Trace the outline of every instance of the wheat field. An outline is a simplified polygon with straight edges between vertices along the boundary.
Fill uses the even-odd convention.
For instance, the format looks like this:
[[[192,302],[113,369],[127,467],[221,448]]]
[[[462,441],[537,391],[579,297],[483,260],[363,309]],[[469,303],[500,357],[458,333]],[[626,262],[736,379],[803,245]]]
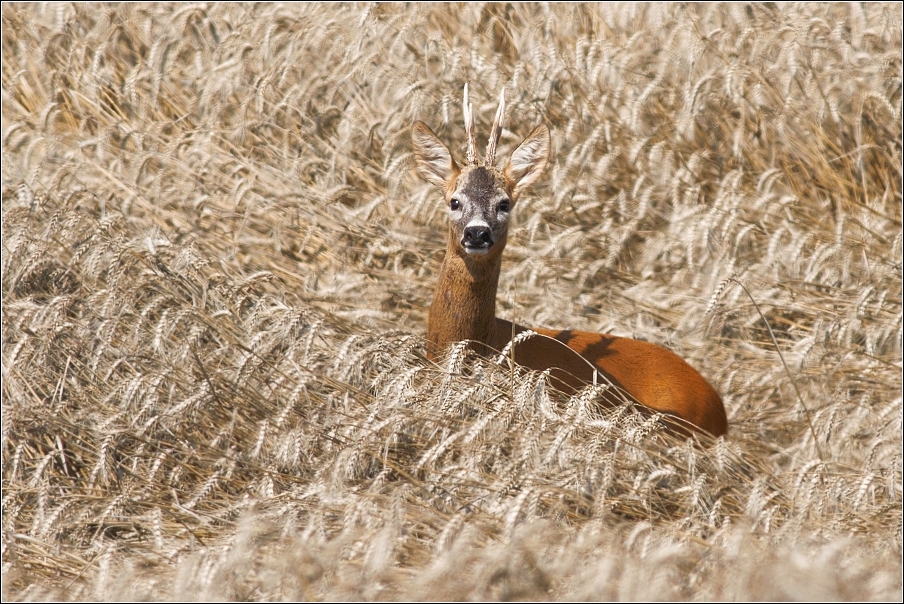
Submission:
[[[2,10],[2,595],[4,600],[411,600],[456,599],[897,600],[902,598],[902,14],[901,4],[673,5],[465,5],[4,4]],[[569,398],[549,387],[545,378],[455,348],[438,364],[425,358],[426,315],[445,246],[447,219],[440,195],[413,172],[410,124],[423,119],[461,159],[465,144],[460,91],[468,81],[482,145],[504,86],[509,108],[499,154],[504,159],[536,123],[547,123],[554,141],[550,166],[516,207],[500,281],[497,314],[526,325],[610,333],[666,345],[696,367],[724,397],[730,425],[726,439],[679,440],[630,407],[600,409],[593,385]]]

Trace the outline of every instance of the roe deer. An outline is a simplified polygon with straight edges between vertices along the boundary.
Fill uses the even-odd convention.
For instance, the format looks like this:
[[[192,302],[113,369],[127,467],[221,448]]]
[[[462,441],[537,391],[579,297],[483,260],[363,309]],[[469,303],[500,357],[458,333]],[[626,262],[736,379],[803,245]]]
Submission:
[[[550,382],[555,388],[570,394],[590,383],[610,383],[613,387],[607,405],[624,399],[623,392],[653,411],[664,413],[667,425],[676,432],[689,434],[688,424],[718,437],[727,433],[726,413],[720,396],[698,372],[674,353],[656,345],[627,338],[571,330],[529,329],[495,316],[495,300],[511,210],[524,190],[539,177],[547,162],[551,138],[546,124],[537,125],[515,150],[503,170],[495,166],[495,150],[501,133],[505,102],[503,89],[489,138],[483,167],[477,163],[474,122],[466,84],[464,90],[464,113],[467,137],[467,166],[459,168],[448,149],[423,121],[414,122],[411,135],[418,172],[425,180],[441,188],[451,216],[446,252],[430,308],[428,323],[428,358],[435,359],[454,342],[468,340],[472,348],[484,355],[505,350],[520,365],[539,371],[550,370]]]

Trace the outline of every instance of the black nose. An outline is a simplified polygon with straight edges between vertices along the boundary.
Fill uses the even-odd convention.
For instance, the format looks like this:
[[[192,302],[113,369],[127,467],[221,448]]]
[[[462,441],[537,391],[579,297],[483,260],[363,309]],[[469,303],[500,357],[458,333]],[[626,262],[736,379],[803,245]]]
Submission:
[[[485,226],[470,226],[465,228],[462,240],[462,244],[467,247],[488,247],[493,244],[491,232],[489,228]]]

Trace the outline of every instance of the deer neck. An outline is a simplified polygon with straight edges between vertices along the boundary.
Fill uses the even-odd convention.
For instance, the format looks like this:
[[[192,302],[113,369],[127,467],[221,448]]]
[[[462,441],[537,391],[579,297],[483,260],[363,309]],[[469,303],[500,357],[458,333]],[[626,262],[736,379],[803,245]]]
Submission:
[[[452,242],[448,247],[441,269],[428,317],[428,357],[435,358],[455,342],[468,340],[495,348],[500,348],[496,331],[495,302],[501,266],[501,253],[496,254],[494,258],[477,261],[469,257]],[[478,352],[488,352],[485,346],[475,346]]]

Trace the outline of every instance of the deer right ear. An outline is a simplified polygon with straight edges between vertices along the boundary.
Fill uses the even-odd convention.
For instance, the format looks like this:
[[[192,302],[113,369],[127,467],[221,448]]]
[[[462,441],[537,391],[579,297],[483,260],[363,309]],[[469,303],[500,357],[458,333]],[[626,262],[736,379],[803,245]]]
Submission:
[[[419,120],[413,124],[411,134],[414,154],[419,174],[428,182],[442,188],[446,188],[448,184],[460,171],[453,159],[447,147],[441,142],[427,125]]]
[[[550,150],[550,135],[548,127],[544,124],[540,124],[532,130],[528,136],[512,154],[510,159],[503,172],[512,187],[512,199],[516,200],[524,190],[540,176],[547,163]]]

